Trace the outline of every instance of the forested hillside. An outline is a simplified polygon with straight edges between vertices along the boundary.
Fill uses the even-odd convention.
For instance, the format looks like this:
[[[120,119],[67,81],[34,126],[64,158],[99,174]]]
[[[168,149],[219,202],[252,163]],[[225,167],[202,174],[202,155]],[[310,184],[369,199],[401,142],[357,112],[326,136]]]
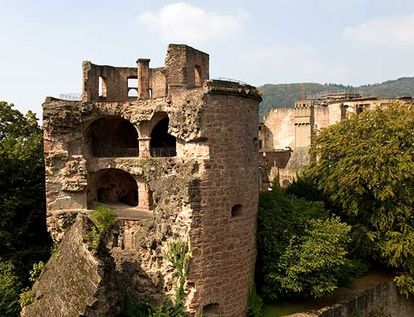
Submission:
[[[263,100],[260,106],[260,117],[267,113],[270,109],[274,108],[293,107],[295,101],[304,95],[309,96],[321,93],[333,91],[344,90],[359,92],[364,96],[390,97],[409,96],[414,96],[414,77],[406,77],[388,81],[379,84],[365,85],[356,87],[337,84],[300,83],[288,84],[267,84],[258,88],[263,93]]]

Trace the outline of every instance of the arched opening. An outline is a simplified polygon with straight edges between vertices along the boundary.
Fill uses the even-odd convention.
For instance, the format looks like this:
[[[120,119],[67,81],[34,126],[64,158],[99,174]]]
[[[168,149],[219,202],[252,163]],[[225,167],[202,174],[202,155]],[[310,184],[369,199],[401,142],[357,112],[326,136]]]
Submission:
[[[205,305],[203,308],[203,316],[206,317],[216,317],[220,316],[220,312],[219,308],[220,308],[218,303],[210,303],[212,304]]]
[[[242,206],[241,204],[237,204],[233,206],[231,210],[231,216],[233,217],[237,217],[242,215]]]
[[[169,118],[167,117],[160,120],[154,127],[151,133],[150,149],[152,157],[171,157],[176,156],[176,138],[170,134],[168,132]]]
[[[131,206],[138,206],[138,188],[136,180],[128,173],[122,170],[110,168],[101,170],[93,174],[89,190],[88,192],[90,196],[88,200],[89,204],[88,208],[93,208],[99,203],[107,205],[115,209]]]
[[[135,157],[139,155],[138,144],[138,133],[132,124],[123,118],[111,116],[112,117],[105,117],[97,120],[91,123],[86,133],[90,152],[95,157]]]
[[[135,77],[128,77],[127,82],[128,97],[138,97],[138,79]]]

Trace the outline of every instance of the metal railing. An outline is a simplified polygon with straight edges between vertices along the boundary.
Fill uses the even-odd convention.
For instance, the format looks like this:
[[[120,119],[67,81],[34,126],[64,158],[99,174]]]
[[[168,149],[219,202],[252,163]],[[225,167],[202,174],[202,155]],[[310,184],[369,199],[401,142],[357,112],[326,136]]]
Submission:
[[[138,157],[139,153],[139,152],[138,148],[124,148],[104,147],[100,147],[98,148],[94,148],[92,152],[95,157]]]
[[[81,94],[79,93],[62,93],[60,94],[59,95],[59,99],[71,101],[81,101]]]
[[[176,156],[176,148],[174,147],[152,147],[150,151],[151,155],[151,157],[171,157]]]

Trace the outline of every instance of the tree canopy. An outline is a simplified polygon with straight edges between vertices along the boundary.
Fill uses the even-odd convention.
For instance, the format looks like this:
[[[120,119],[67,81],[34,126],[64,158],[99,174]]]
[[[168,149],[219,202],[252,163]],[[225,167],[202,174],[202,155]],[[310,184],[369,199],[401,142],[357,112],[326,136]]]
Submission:
[[[273,300],[283,297],[299,296],[304,297],[318,297],[329,293],[340,285],[346,278],[346,274],[353,270],[354,264],[348,257],[347,247],[350,240],[350,226],[340,221],[339,217],[332,217],[324,207],[323,203],[307,201],[287,194],[275,186],[272,191],[261,193],[259,206],[258,229],[258,253],[256,278],[260,293],[268,300]]]
[[[5,101],[0,103],[0,220],[0,280],[13,286],[13,290],[8,286],[0,290],[0,309],[6,316],[14,316],[18,310],[16,297],[23,286],[28,285],[28,272],[34,263],[47,258],[50,252],[50,239],[47,233],[45,221],[44,184],[44,168],[42,142],[42,130],[38,124],[34,113],[29,111],[25,116]]]
[[[358,116],[354,115],[348,119],[323,130],[313,139],[312,154],[319,159],[304,172],[304,177],[312,182],[329,201],[331,205],[337,206],[337,211],[346,222],[352,226],[353,248],[355,253],[360,256],[373,259],[395,269],[398,273],[397,282],[403,294],[414,293],[414,106],[395,105],[384,109],[378,109],[364,112]]]

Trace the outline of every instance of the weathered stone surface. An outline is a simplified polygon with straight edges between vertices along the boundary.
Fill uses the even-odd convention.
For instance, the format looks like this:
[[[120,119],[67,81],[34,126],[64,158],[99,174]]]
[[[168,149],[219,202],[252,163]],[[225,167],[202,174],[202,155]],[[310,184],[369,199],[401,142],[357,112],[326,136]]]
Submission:
[[[127,79],[133,76],[133,69],[94,65],[89,62],[84,63],[84,85],[82,101],[67,101],[48,98],[43,105],[45,142],[47,217],[48,227],[55,240],[60,240],[77,213],[87,213],[99,203],[108,204],[119,216],[119,227],[109,246],[122,282],[136,299],[146,298],[156,305],[166,296],[175,297],[177,283],[173,268],[165,255],[173,241],[187,241],[192,263],[184,282],[185,306],[190,316],[201,314],[205,307],[213,307],[225,317],[239,317],[245,314],[248,287],[253,275],[255,256],[255,235],[258,198],[257,112],[260,96],[254,87],[233,82],[209,80],[208,55],[184,45],[169,45],[165,67],[155,69],[149,68],[149,60],[137,60],[138,97],[126,97],[129,88]],[[98,77],[105,83],[98,92]],[[129,142],[131,135],[138,137],[138,142]],[[97,142],[100,136],[109,142]],[[237,213],[231,210],[237,205]]]
[[[115,264],[105,247],[95,250],[91,248],[88,239],[93,224],[86,216],[79,214],[73,226],[67,232],[57,250],[52,256],[46,265],[42,273],[32,288],[31,293],[34,299],[33,303],[23,308],[21,316],[30,317],[42,317],[109,316],[115,316],[120,310],[120,305],[114,277],[115,273]]]

